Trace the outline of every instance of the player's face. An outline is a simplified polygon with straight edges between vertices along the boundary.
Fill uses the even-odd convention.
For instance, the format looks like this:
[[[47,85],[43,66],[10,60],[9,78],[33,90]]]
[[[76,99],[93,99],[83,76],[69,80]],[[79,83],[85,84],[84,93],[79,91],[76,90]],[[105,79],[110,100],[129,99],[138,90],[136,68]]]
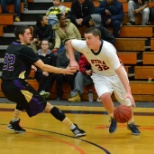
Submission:
[[[96,49],[97,43],[99,41],[100,41],[98,36],[95,36],[91,33],[87,33],[89,34],[85,34],[85,38],[87,46],[91,49]]]
[[[31,42],[32,36],[30,29],[26,29],[23,35],[21,33],[19,36],[21,42],[26,45],[27,44],[29,44]]]

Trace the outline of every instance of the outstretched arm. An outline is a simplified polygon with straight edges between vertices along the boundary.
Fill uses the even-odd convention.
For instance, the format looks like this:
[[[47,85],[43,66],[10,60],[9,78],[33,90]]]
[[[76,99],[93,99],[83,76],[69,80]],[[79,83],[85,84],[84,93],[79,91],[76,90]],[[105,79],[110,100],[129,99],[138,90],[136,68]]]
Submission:
[[[43,71],[51,73],[60,74],[72,74],[73,75],[76,71],[76,69],[72,67],[69,67],[69,65],[66,69],[60,68],[59,68],[46,64],[44,64],[42,60],[39,60],[35,62],[34,65],[38,67]]]
[[[71,40],[70,40],[66,42],[69,56],[70,58],[70,62],[69,66],[72,67],[77,70],[79,69],[79,66],[75,58],[74,51],[74,49],[71,43]]]

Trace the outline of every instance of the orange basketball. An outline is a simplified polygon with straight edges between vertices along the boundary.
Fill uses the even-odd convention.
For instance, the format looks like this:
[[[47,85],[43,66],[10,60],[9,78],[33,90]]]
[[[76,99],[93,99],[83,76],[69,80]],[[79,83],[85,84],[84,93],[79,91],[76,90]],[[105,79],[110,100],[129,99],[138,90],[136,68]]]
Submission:
[[[127,122],[131,119],[132,115],[132,109],[129,107],[124,105],[120,105],[116,107],[114,111],[114,118],[117,122],[122,123],[126,123]]]

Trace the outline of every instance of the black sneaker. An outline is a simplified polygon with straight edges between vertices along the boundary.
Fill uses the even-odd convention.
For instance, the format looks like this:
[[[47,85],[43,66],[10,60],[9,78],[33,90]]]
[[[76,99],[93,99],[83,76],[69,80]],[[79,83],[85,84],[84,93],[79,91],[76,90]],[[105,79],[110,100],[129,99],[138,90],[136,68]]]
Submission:
[[[109,128],[109,132],[112,133],[116,131],[117,127],[117,123],[115,119],[113,118],[111,118],[111,123]]]
[[[27,131],[24,129],[19,125],[20,119],[19,120],[14,122],[10,121],[9,125],[8,123],[7,129],[8,129],[17,133],[24,133]]]
[[[127,128],[132,132],[132,135],[140,135],[140,132],[137,127],[134,123],[130,124],[127,124]]]
[[[135,21],[130,21],[126,24],[129,25],[135,25]]]
[[[71,131],[74,133],[74,137],[78,137],[85,136],[86,135],[85,131],[81,129],[75,124],[73,125],[77,126]]]

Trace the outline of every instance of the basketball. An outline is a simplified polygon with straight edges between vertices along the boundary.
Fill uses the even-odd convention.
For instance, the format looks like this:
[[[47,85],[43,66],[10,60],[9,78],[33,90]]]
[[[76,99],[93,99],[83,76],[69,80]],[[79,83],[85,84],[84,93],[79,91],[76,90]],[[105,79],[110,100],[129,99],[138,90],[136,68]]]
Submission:
[[[120,105],[116,107],[114,111],[114,118],[117,122],[122,123],[126,123],[127,122],[131,119],[132,115],[132,109],[129,107],[124,105]]]

